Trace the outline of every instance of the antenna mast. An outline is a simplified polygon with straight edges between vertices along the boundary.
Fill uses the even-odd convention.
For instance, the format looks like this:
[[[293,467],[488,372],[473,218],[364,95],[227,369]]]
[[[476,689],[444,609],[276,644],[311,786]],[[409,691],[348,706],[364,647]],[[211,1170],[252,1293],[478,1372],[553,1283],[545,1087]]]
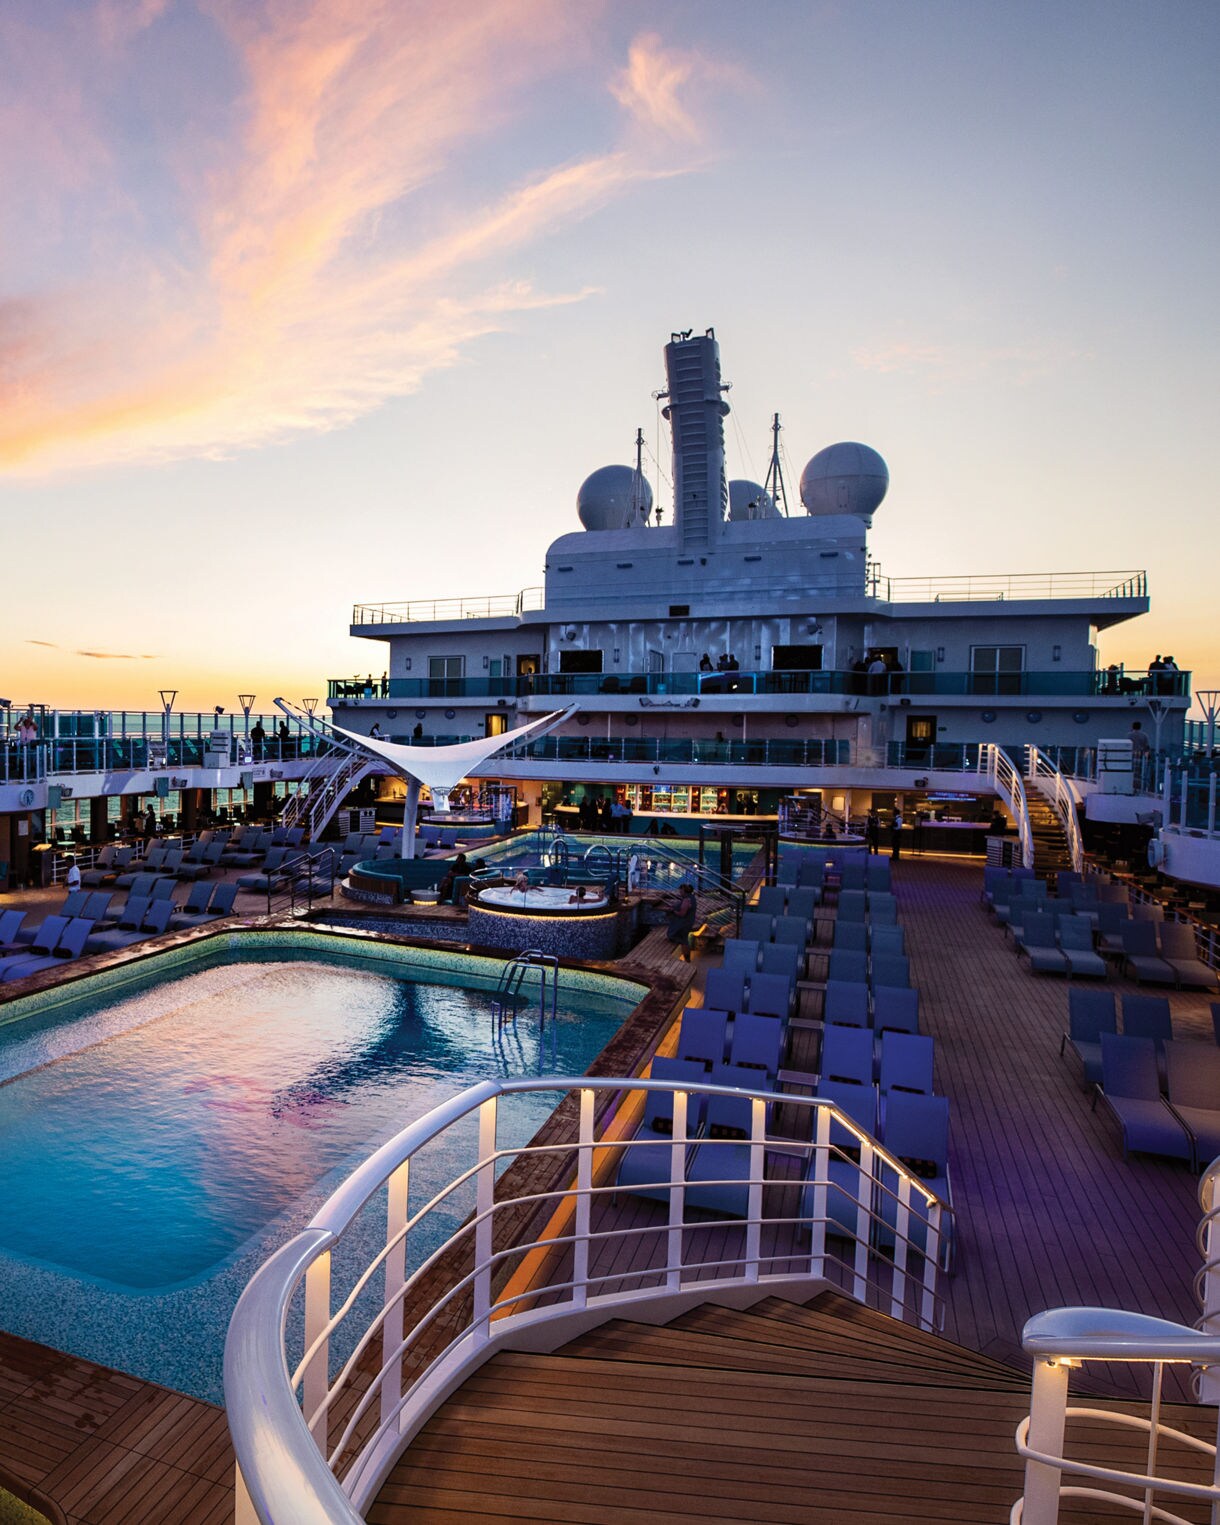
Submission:
[[[769,468],[764,487],[784,517],[788,517],[789,513],[779,448],[779,438],[781,430],[780,416],[777,411],[773,416],[772,429],[773,445]]]
[[[644,479],[642,465],[642,458],[644,446],[643,428],[638,426],[635,441],[636,450],[635,473],[632,484],[632,495],[630,525],[634,526],[639,523],[647,524],[647,516],[644,503]]]

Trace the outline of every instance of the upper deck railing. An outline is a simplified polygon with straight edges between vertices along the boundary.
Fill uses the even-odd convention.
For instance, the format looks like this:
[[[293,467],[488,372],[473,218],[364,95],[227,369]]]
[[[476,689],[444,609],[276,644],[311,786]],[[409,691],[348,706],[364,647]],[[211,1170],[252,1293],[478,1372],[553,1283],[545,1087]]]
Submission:
[[[406,700],[418,698],[482,699],[561,698],[602,695],[623,697],[837,695],[889,698],[983,697],[1188,698],[1192,674],[1179,670],[1063,670],[992,672],[955,671],[896,671],[879,674],[839,669],[809,671],[653,672],[540,673],[494,677],[487,674],[459,677],[329,678],[328,703],[375,699]]]
[[[489,596],[480,598],[427,601],[408,601],[354,605],[352,612],[352,625],[373,625],[393,623],[430,622],[471,619],[512,618],[529,611],[541,610],[544,606],[544,588],[532,586],[514,595]]]
[[[1147,597],[1147,575],[1145,571],[1105,571],[1097,572],[967,575],[921,578],[885,576],[874,568],[870,577],[870,591],[873,596],[887,602],[1023,601],[1054,599],[1138,599]]]

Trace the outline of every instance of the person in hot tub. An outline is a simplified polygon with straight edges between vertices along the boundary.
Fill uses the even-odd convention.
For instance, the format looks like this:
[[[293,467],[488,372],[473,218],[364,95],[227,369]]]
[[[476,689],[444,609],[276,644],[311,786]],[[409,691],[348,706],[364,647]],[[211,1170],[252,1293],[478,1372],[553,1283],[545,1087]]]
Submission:
[[[589,886],[582,884],[577,886],[573,894],[570,895],[568,904],[581,904],[586,902],[590,897]]]
[[[514,891],[524,896],[531,886],[526,872],[523,868],[518,874],[513,884]]]

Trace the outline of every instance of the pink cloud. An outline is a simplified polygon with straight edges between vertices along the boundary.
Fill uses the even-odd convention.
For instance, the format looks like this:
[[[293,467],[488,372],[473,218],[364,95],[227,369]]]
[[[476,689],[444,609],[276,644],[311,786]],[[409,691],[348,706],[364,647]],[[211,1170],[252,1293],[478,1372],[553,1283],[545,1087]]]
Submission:
[[[241,82],[235,99],[188,103],[224,129],[215,144],[196,136],[159,166],[175,188],[183,212],[170,239],[149,240],[144,225],[165,214],[116,187],[101,205],[104,257],[87,278],[0,310],[0,467],[30,471],[124,460],[224,454],[299,430],[335,427],[418,385],[430,370],[455,363],[463,345],[538,307],[581,300],[587,288],[549,293],[504,276],[504,256],[625,194],[636,183],[686,167],[633,132],[607,151],[525,175],[490,198],[463,201],[461,167],[470,149],[512,120],[526,94],[585,50],[588,13],[561,0],[467,0],[406,7],[394,0],[209,0],[205,11]],[[119,49],[155,25],[172,27],[176,14],[165,0],[103,0],[89,11],[56,76],[73,138],[99,137],[98,155],[110,157],[105,116],[79,81],[93,65],[97,38]],[[670,137],[690,142],[695,119],[682,102],[713,67],[695,56],[670,53],[652,36],[639,39],[613,89],[634,127],[645,108],[666,121]],[[42,158],[45,183],[63,195],[74,181],[66,145],[49,144]],[[14,131],[34,130],[40,94],[36,78],[12,108]],[[42,55],[27,37],[27,64]],[[494,280],[481,275],[496,260]]]

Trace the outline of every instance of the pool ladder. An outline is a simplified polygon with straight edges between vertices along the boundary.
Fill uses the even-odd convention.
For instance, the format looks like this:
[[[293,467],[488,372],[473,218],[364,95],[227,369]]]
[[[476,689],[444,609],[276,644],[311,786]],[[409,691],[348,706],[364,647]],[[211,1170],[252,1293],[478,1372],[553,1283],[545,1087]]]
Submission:
[[[517,955],[504,966],[492,1004],[493,1024],[494,1032],[499,1033],[507,1022],[516,1020],[518,1013],[526,998],[526,984],[528,972],[536,968],[539,973],[539,1024],[540,1032],[546,1027],[549,995],[549,1016],[554,1027],[557,1020],[559,975],[559,964],[557,956],[544,954],[539,950],[527,950]]]

